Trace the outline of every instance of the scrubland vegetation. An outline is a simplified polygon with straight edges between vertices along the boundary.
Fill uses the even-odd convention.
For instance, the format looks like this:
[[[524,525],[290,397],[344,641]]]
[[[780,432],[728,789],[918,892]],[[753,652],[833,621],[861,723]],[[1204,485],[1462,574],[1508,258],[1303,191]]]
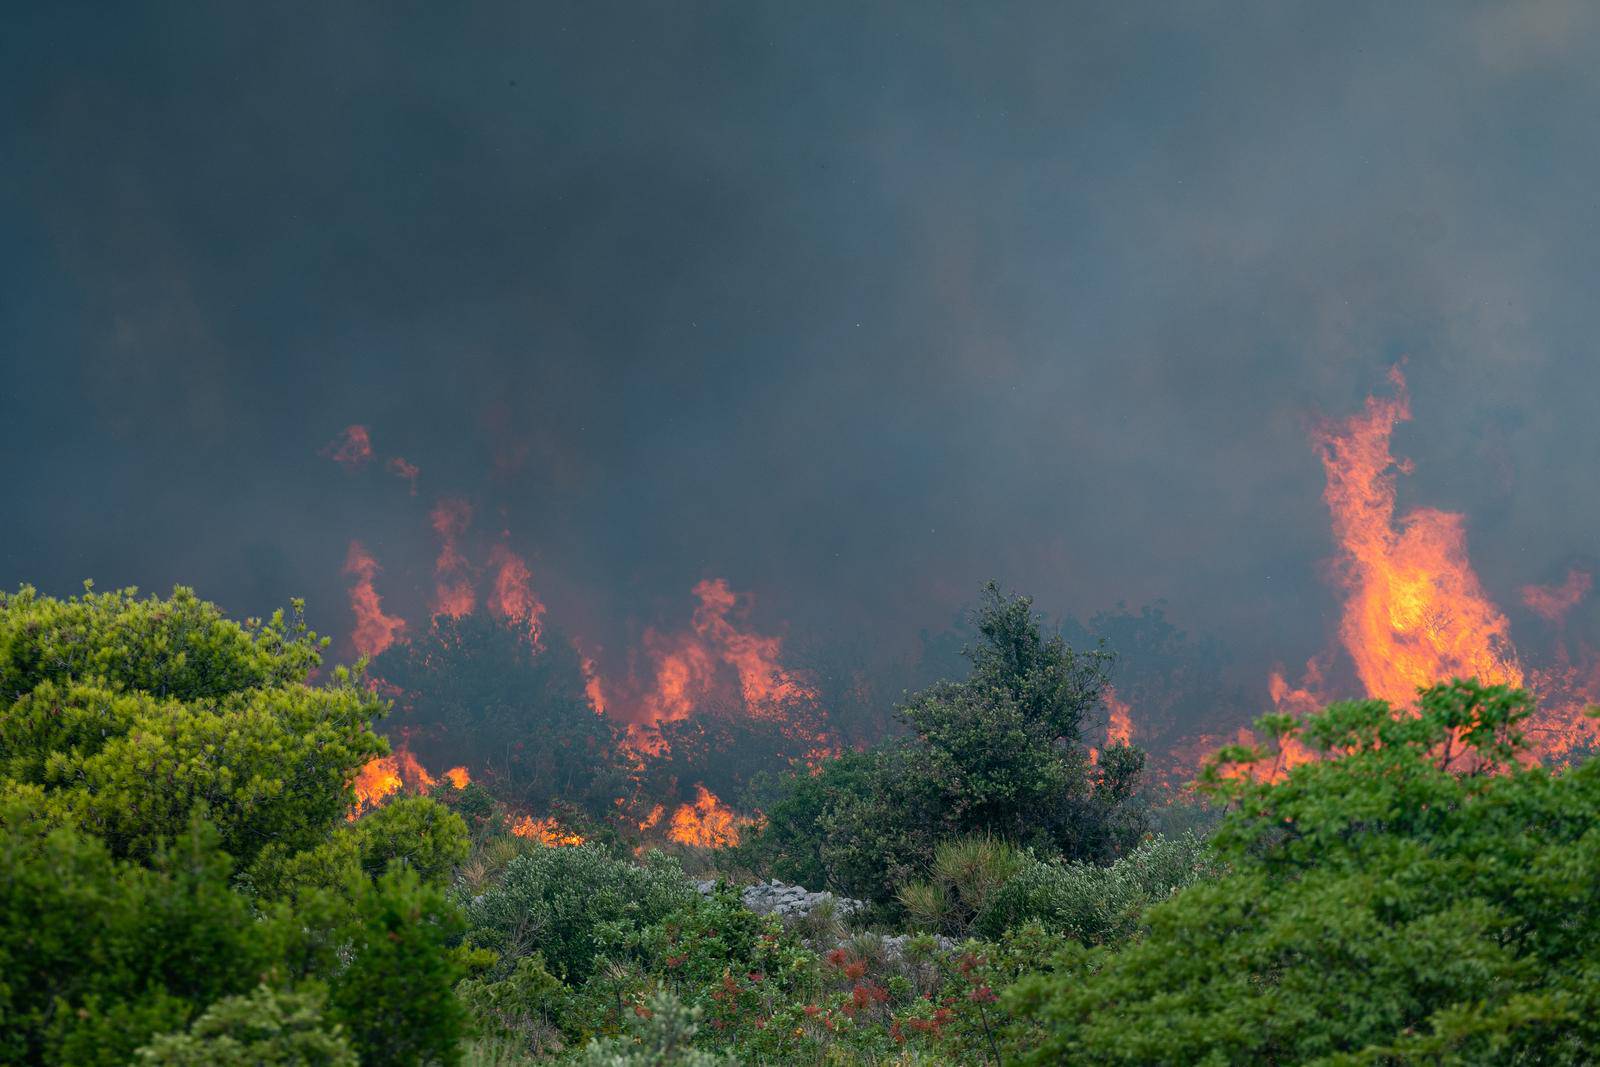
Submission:
[[[1457,680],[1423,691],[1414,715],[1373,700],[1335,704],[1302,722],[1270,715],[1259,726],[1273,744],[1218,752],[1199,785],[1221,814],[1209,833],[1154,834],[1139,750],[1115,745],[1090,757],[1081,730],[1102,699],[1105,654],[1045,635],[1026,600],[989,592],[967,675],[907,698],[897,738],[769,780],[764,824],[735,848],[639,854],[623,839],[554,848],[507,834],[482,784],[396,800],[350,821],[352,777],[387,745],[373,730],[385,710],[358,672],[322,666],[322,642],[292,614],[237,624],[184,589],[165,599],[110,592],[57,601],[26,589],[0,599],[0,1062],[39,1064],[459,1064],[1590,1063],[1600,1041],[1600,770],[1594,762],[1556,771],[1526,764],[1521,727],[1532,707],[1524,692]],[[839,895],[798,915],[759,914],[744,903],[740,883],[774,878]],[[1292,736],[1322,756],[1280,774],[1278,751]]]

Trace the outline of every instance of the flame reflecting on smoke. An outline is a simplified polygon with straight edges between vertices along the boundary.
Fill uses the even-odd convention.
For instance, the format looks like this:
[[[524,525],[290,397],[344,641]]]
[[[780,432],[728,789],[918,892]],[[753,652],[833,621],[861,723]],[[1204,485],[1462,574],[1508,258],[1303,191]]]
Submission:
[[[359,655],[370,658],[378,656],[403,637],[406,624],[403,618],[386,615],[382,609],[381,597],[375,589],[374,580],[379,568],[375,559],[360,542],[353,539],[350,543],[343,571],[355,579],[350,589],[350,605],[356,619],[351,638]]]

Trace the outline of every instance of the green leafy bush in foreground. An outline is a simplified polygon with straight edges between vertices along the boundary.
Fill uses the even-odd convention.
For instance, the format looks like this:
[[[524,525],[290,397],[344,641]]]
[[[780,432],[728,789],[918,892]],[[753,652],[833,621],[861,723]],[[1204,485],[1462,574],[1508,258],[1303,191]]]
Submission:
[[[1237,806],[1214,839],[1229,876],[1193,886],[1147,912],[1148,933],[1123,947],[1068,950],[1053,973],[1025,978],[1008,996],[1010,1008],[1033,1019],[1020,1041],[1033,1063],[1589,1063],[1600,1044],[1600,764],[1591,762],[1560,774],[1516,762],[1530,699],[1521,691],[1460,681],[1424,691],[1418,716],[1397,715],[1381,700],[1334,704],[1297,727],[1285,718],[1263,721],[1269,734],[1296,730],[1328,758],[1296,767],[1279,784],[1257,783],[1241,773],[1268,758],[1264,751],[1235,747],[1218,755],[1209,784]]]
[[[0,1062],[126,1065],[141,1046],[154,1056],[294,1062],[295,1046],[339,1059],[342,1042],[366,1064],[455,1063],[464,1013],[452,990],[461,973],[457,910],[445,897],[445,882],[467,848],[462,820],[427,801],[411,801],[352,825],[345,822],[355,771],[387,748],[370,726],[384,709],[353,673],[335,669],[324,686],[309,684],[324,645],[297,617],[235,623],[185,589],[141,600],[131,590],[55,600],[26,589],[0,597],[0,976]],[[319,1044],[308,1005],[325,994],[326,1041]]]
[[[136,1067],[357,1067],[358,1061],[338,1028],[325,1025],[319,997],[307,994],[277,993],[263,985],[250,995],[223,998],[203,1013],[185,1033],[162,1035],[137,1052]]]
[[[1047,856],[1107,863],[1134,846],[1145,833],[1145,817],[1133,794],[1145,761],[1141,750],[1114,745],[1093,765],[1081,740],[1083,724],[1100,710],[1111,654],[1101,649],[1078,652],[1045,631],[1028,598],[1004,595],[991,582],[974,620],[980,639],[964,653],[972,666],[967,679],[937,684],[911,697],[899,711],[909,735],[826,763],[815,776],[799,771],[785,780],[763,828],[743,850],[749,862],[780,877],[878,903],[893,914],[899,888],[931,870],[940,841],[984,834]]]

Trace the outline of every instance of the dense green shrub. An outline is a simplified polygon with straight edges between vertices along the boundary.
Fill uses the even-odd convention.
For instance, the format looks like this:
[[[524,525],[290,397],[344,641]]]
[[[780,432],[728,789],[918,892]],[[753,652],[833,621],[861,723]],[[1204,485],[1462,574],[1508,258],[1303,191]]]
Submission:
[[[137,1067],[358,1067],[358,1060],[336,1025],[330,1027],[323,1021],[320,997],[310,994],[278,993],[262,985],[250,995],[225,998],[208,1008],[185,1033],[162,1035],[137,1052]]]
[[[975,920],[989,909],[995,894],[1010,882],[1027,860],[1023,854],[1002,840],[985,835],[974,835],[941,842],[936,846],[932,871],[929,880],[909,883],[899,889],[898,898],[912,920],[923,928],[964,937],[970,930]]]
[[[218,999],[250,990],[274,963],[284,932],[277,924],[258,923],[246,899],[228,889],[231,860],[218,850],[216,832],[202,824],[156,851],[148,866],[114,858],[102,841],[71,826],[51,826],[39,816],[43,798],[37,789],[23,788],[0,801],[0,1020],[0,1062],[103,1064],[121,1066],[150,1034],[184,1027],[196,1012]]]
[[[169,598],[137,599],[132,591],[55,600],[26,589],[0,598],[0,966],[0,1060],[47,1064],[123,1064],[156,1033],[169,1054],[219,1043],[253,1001],[233,1001],[257,988],[327,987],[329,1025],[342,1026],[351,1047],[369,1063],[453,1062],[461,1012],[451,990],[459,974],[455,911],[442,890],[450,868],[467,850],[461,820],[426,800],[405,801],[354,826],[345,823],[354,772],[386,746],[370,727],[383,705],[346,670],[331,671],[325,686],[309,684],[323,644],[297,616],[239,625],[181,587]]]
[[[718,1055],[694,1046],[694,1039],[700,1028],[700,1010],[685,1005],[670,993],[662,992],[651,997],[629,1022],[628,1035],[590,1043],[574,1062],[581,1067],[733,1067],[739,1062],[730,1056]]]
[[[488,976],[467,979],[459,985],[457,992],[479,1031],[492,1042],[509,1044],[535,1053],[559,1050],[563,1042],[563,1030],[572,1026],[577,1010],[572,992],[557,978],[550,974],[541,955],[535,953],[518,959],[513,972],[496,980]]]
[[[337,1019],[342,1022],[364,1064],[455,1064],[459,1058],[459,1041],[464,1031],[465,1011],[453,991],[464,970],[458,956],[446,949],[465,929],[458,911],[447,906],[444,889],[425,883],[416,872],[396,863],[361,900],[350,944],[350,962],[334,982],[329,1002]]]
[[[470,943],[500,953],[500,975],[509,974],[519,958],[539,952],[557,976],[579,985],[593,972],[597,956],[629,930],[650,925],[695,898],[696,892],[675,860],[658,853],[649,854],[643,866],[612,856],[596,844],[567,847],[534,846],[507,864],[500,882],[467,904]]]
[[[1068,935],[1086,945],[1118,941],[1134,934],[1144,910],[1182,888],[1218,873],[1206,845],[1190,833],[1178,838],[1153,838],[1110,866],[1059,861],[1043,862],[1030,858],[990,899],[977,916],[976,929],[986,937],[994,938],[1034,922],[1051,931]]]
[[[1145,832],[1144,814],[1132,795],[1143,766],[1142,751],[1115,745],[1092,764],[1081,741],[1081,726],[1100,707],[1109,652],[1075,652],[1057,636],[1046,637],[1027,597],[1006,597],[991,583],[975,621],[980,640],[966,652],[972,671],[964,681],[940,683],[911,698],[899,711],[909,735],[827,763],[816,776],[797,773],[786,780],[787,791],[769,807],[767,825],[744,850],[750,861],[784,877],[882,903],[895,902],[898,887],[923,877],[931,867],[938,841],[966,835],[992,835],[1047,855],[1107,863],[1133,846]]]
[[[1588,1063],[1600,1041],[1600,763],[1591,762],[1560,774],[1519,766],[1520,729],[1532,703],[1523,692],[1458,681],[1422,692],[1417,716],[1397,716],[1382,700],[1334,704],[1300,726],[1276,716],[1260,724],[1268,734],[1300,733],[1328,758],[1295,767],[1281,783],[1257,783],[1239,774],[1268,756],[1256,748],[1225,749],[1207,778],[1236,805],[1214,842],[1232,874],[1199,883],[1145,913],[1150,932],[1117,951],[1080,948],[1063,956],[1055,973],[1022,980],[1009,1001],[1037,1023],[1023,1038],[1032,1062],[1162,1063],[1289,1062]]]

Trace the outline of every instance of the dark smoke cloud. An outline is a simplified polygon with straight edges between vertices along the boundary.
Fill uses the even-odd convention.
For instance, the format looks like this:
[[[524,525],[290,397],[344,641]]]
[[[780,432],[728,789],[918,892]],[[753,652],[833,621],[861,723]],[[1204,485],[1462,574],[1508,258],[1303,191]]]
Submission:
[[[0,37],[0,322],[5,334],[0,439],[7,461],[0,578],[67,592],[82,578],[160,588],[182,580],[243,613],[306,594],[323,629],[348,629],[340,570],[353,537],[379,557],[387,600],[418,617],[432,586],[428,509],[444,494],[473,499],[483,531],[508,530],[560,626],[616,648],[657,620],[684,625],[694,582],[715,574],[754,594],[765,621],[898,641],[945,622],[992,575],[1065,615],[1166,598],[1172,619],[1228,642],[1254,675],[1268,661],[1299,662],[1326,643],[1336,606],[1319,564],[1332,553],[1310,420],[1353,410],[1404,356],[1417,410],[1396,446],[1418,462],[1401,500],[1462,510],[1487,588],[1510,611],[1523,584],[1558,582],[1597,547],[1600,365],[1592,352],[1600,53],[1590,4],[1545,0],[1517,5],[648,3],[9,5]],[[348,473],[318,453],[353,423],[369,427],[376,462]],[[397,456],[419,468],[417,496],[384,465]]]

